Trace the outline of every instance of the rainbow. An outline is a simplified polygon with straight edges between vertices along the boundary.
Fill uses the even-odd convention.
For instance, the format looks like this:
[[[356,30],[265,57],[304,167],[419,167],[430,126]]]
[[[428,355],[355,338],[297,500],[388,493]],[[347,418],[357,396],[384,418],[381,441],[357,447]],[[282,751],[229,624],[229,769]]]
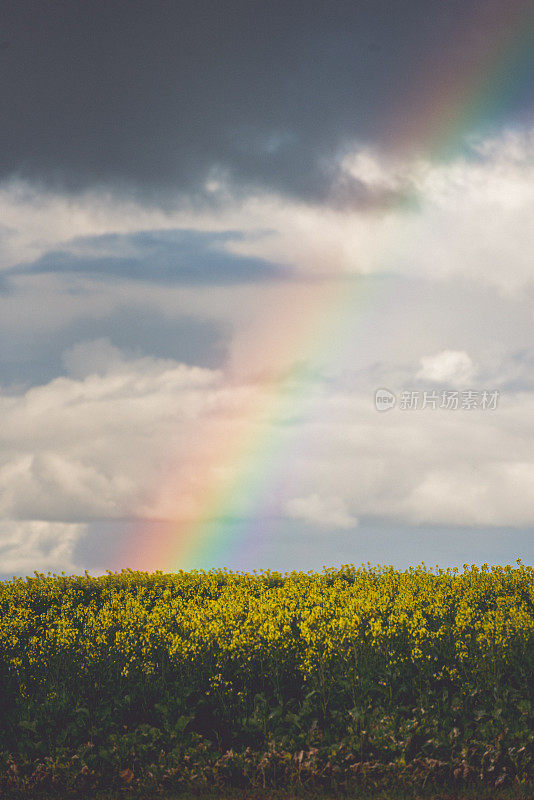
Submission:
[[[139,521],[142,545],[135,555],[130,550],[122,560],[139,569],[188,569],[220,565],[236,552],[246,552],[259,539],[268,536],[276,508],[280,472],[295,451],[287,419],[306,419],[321,413],[321,389],[312,365],[328,362],[329,357],[341,349],[343,357],[348,357],[369,304],[377,299],[377,290],[354,277],[347,279],[318,280],[303,302],[300,287],[289,285],[284,313],[286,323],[290,320],[291,338],[274,346],[262,378],[243,388],[239,408],[240,424],[233,421],[226,433],[206,423],[198,440],[180,448],[168,470],[169,478],[151,500],[157,508],[159,495],[176,495],[176,513],[166,514],[161,534],[162,521]],[[473,18],[464,28],[454,49],[456,58],[423,65],[410,97],[404,99],[408,113],[403,116],[398,109],[385,140],[387,148],[403,157],[420,156],[430,159],[445,159],[458,152],[470,135],[486,131],[490,125],[500,125],[502,115],[522,88],[527,62],[534,49],[534,2],[520,0],[488,6],[489,16]],[[294,366],[289,370],[281,369],[278,362],[288,362],[288,353]],[[383,257],[393,265],[395,253],[388,251]],[[182,509],[183,496],[187,496],[188,508]],[[398,205],[410,204],[410,198],[405,197]],[[426,76],[433,75],[431,86]]]
[[[142,521],[142,538],[149,546],[137,554],[133,563],[129,552],[130,566],[142,569],[191,569],[207,563],[219,563],[234,548],[246,547],[248,538],[267,535],[276,491],[276,465],[285,451],[290,434],[283,423],[299,414],[299,421],[311,416],[318,399],[313,397],[315,374],[309,361],[299,361],[290,370],[271,370],[245,387],[245,399],[238,405],[242,431],[227,437],[221,436],[220,427],[204,431],[202,440],[180,452],[176,463],[169,468],[170,480],[167,486],[160,488],[160,494],[167,494],[170,487],[186,487],[195,511],[181,514],[175,520]],[[300,297],[301,309],[288,299],[287,313],[292,317],[292,352],[297,356],[305,352],[312,328],[315,334],[314,361],[320,360],[321,350],[326,355],[332,333],[332,321],[329,310],[333,307],[341,308],[347,291],[346,281],[333,280],[318,283],[312,295],[308,294],[305,305]],[[368,304],[369,288],[359,288],[351,297],[352,310],[358,305],[363,310]],[[192,464],[197,481],[191,486]],[[297,286],[295,301],[301,295]],[[166,533],[161,536],[162,523]],[[247,500],[243,510],[243,496]]]

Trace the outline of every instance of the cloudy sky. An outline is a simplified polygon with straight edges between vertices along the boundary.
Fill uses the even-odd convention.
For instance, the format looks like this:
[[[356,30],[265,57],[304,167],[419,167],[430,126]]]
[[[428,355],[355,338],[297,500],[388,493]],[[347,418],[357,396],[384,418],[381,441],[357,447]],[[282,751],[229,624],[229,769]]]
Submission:
[[[352,561],[395,565],[534,562],[534,5],[524,0],[255,1],[8,0],[3,4],[0,45],[0,576],[140,568],[313,569]],[[394,408],[376,409],[377,388],[395,395]]]

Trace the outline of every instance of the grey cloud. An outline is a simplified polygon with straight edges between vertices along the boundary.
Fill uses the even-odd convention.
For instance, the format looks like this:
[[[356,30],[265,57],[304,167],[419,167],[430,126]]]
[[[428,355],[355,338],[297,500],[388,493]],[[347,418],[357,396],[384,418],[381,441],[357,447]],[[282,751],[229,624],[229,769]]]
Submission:
[[[467,19],[476,19],[481,36],[502,7],[501,0],[482,3],[477,0],[412,0],[402,3],[380,0],[324,2],[317,0],[245,0],[200,0],[137,2],[97,0],[72,0],[68,3],[50,3],[43,0],[9,0],[4,5],[0,74],[2,78],[2,125],[0,131],[0,177],[16,175],[74,190],[101,184],[141,192],[162,200],[168,192],[185,191],[190,198],[202,197],[204,182],[214,169],[226,172],[237,185],[258,185],[312,199],[328,198],[337,177],[336,156],[356,140],[391,140],[414,111],[414,75],[439,84],[441,76],[428,67],[440,53],[454,69],[461,70],[466,54],[455,49],[456,37]]]
[[[226,360],[231,334],[229,326],[218,322],[180,315],[175,318],[169,318],[148,307],[131,305],[119,307],[103,318],[80,317],[56,331],[49,331],[46,337],[38,335],[34,329],[12,332],[0,341],[0,383],[4,386],[20,384],[28,387],[43,384],[64,373],[62,357],[66,349],[81,342],[104,337],[129,356],[140,357],[149,355],[155,358],[168,359],[194,366],[217,368]]]
[[[497,379],[496,383],[501,386],[503,391],[514,392],[534,391],[534,348],[530,347],[526,347],[507,354],[498,368]]]
[[[189,285],[208,284],[229,284],[286,278],[292,274],[288,269],[259,258],[245,257],[227,251],[223,248],[226,243],[244,238],[239,232],[208,233],[186,230],[144,231],[129,234],[111,234],[74,240],[65,244],[64,249],[48,252],[33,263],[21,265],[11,270],[11,274],[18,273],[80,273],[161,283],[180,283]]]

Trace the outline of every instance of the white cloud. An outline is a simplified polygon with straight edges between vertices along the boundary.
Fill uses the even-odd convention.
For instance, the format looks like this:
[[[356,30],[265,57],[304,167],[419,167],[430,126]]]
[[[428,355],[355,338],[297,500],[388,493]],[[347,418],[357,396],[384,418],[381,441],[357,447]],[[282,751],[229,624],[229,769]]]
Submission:
[[[42,572],[54,571],[59,572],[63,570],[70,573],[84,571],[73,560],[73,552],[77,542],[82,538],[86,525],[78,524],[69,524],[37,520],[0,520],[0,561],[2,574],[17,576],[31,574],[35,571]]]
[[[504,525],[530,526],[534,520],[534,498],[531,491],[534,479],[534,462],[492,461],[486,463],[473,464],[469,469],[459,464],[444,470],[431,470],[414,489],[404,504],[408,520],[416,523],[430,521],[438,523],[481,526]]]
[[[293,498],[286,505],[286,511],[289,517],[302,520],[312,525],[327,528],[352,528],[358,524],[358,519],[349,513],[345,501],[338,497],[322,497],[317,494],[311,494],[305,497]]]
[[[162,210],[107,193],[89,192],[75,199],[41,191],[30,185],[14,182],[0,186],[0,216],[4,224],[3,248],[0,252],[0,269],[32,260],[69,242],[68,248],[76,249],[74,238],[179,227],[208,231],[237,230],[246,232],[248,237],[228,242],[227,250],[289,264],[306,274],[372,273],[393,272],[437,281],[453,276],[498,287],[503,292],[518,293],[534,281],[534,267],[531,254],[534,250],[534,131],[524,129],[472,144],[475,157],[460,156],[446,163],[435,163],[429,160],[395,161],[376,149],[358,148],[341,162],[346,174],[364,183],[377,206],[342,209],[309,205],[265,192],[234,197],[228,188],[223,209],[191,208],[182,200],[173,208]]]
[[[251,237],[228,245],[230,250],[289,263],[305,273],[328,274],[398,272],[408,279],[370,289],[357,282],[312,280],[235,286],[166,287],[123,281],[105,285],[86,276],[22,275],[13,280],[12,293],[0,296],[1,354],[6,362],[31,349],[32,340],[84,320],[98,321],[122,306],[151,308],[157,314],[221,320],[233,329],[229,364],[217,371],[124,352],[99,335],[69,347],[62,356],[65,375],[32,388],[0,394],[0,513],[4,518],[5,564],[16,564],[16,550],[21,548],[21,570],[71,564],[74,544],[88,520],[151,517],[160,519],[193,518],[205,513],[207,492],[231,497],[232,512],[245,515],[261,508],[320,526],[348,528],[364,517],[385,517],[403,522],[469,525],[534,525],[533,481],[534,397],[529,391],[503,393],[496,412],[432,411],[377,413],[373,407],[373,389],[384,385],[396,392],[410,378],[473,388],[497,389],[500,380],[527,388],[533,318],[527,290],[533,280],[534,144],[530,132],[479,143],[478,159],[459,158],[447,164],[393,163],[372,150],[357,151],[344,167],[375,194],[407,191],[414,202],[361,210],[312,207],[271,195],[250,196],[212,212],[184,207],[163,211],[96,194],[70,199],[11,184],[0,190],[0,216],[7,228],[1,266],[31,260],[78,236],[173,227],[249,231]],[[254,495],[246,478],[254,471],[257,442],[284,442],[266,462]],[[307,365],[283,403],[283,374],[298,362]],[[8,351],[18,333],[20,350]],[[413,355],[425,353],[417,366]],[[49,550],[56,536],[59,550]]]
[[[141,229],[163,229],[173,226],[175,215],[157,208],[145,207],[127,197],[118,198],[108,191],[89,191],[77,197],[52,192],[19,180],[11,180],[0,184],[0,218],[2,222],[2,234],[0,248],[0,269],[5,269],[22,262],[31,262],[51,250],[55,250],[63,243],[81,237],[99,236],[109,233],[132,233]]]
[[[534,282],[534,267],[531,255],[534,249],[534,230],[530,222],[534,214],[534,131],[526,130],[505,134],[493,140],[483,140],[473,145],[474,158],[460,156],[446,163],[435,163],[424,159],[402,162],[370,148],[357,149],[341,163],[346,173],[364,184],[379,204],[374,208],[339,210],[288,205],[282,210],[275,199],[258,198],[247,202],[242,209],[245,218],[261,206],[266,224],[274,232],[260,240],[232,244],[239,252],[257,253],[296,264],[306,271],[371,273],[394,272],[436,281],[453,277],[494,286],[504,293],[519,293]],[[380,208],[380,195],[385,199]]]
[[[3,490],[0,508],[5,517],[12,517],[68,521],[101,518],[115,518],[139,512],[147,480],[157,480],[170,445],[184,444],[190,436],[187,425],[204,411],[209,414],[209,406],[220,391],[220,373],[161,360],[146,358],[128,361],[112,349],[113,358],[106,363],[105,374],[99,375],[94,371],[95,363],[86,355],[105,352],[107,346],[98,340],[70,354],[78,374],[77,378],[58,378],[43,386],[35,387],[20,395],[0,396],[0,407],[5,424],[1,437],[3,462],[0,468],[0,481]]]
[[[451,384],[459,386],[464,386],[474,379],[476,372],[476,368],[468,354],[463,351],[456,351],[446,350],[433,355],[420,358],[421,367],[416,376],[418,378],[425,380]]]
[[[124,475],[110,473],[103,465],[92,463],[90,459],[77,458],[70,453],[44,451],[37,453],[31,457],[25,469],[19,471],[18,478],[10,480],[7,499],[10,513],[23,517],[51,519],[79,519],[99,517],[113,517],[124,513],[125,500],[138,488]]]
[[[146,358],[129,359],[99,340],[79,349],[73,361],[77,377],[64,377],[17,394],[0,396],[3,423],[0,435],[0,512],[5,521],[7,563],[14,571],[61,563],[70,570],[73,543],[89,521],[126,518],[197,519],[216,513],[285,515],[319,527],[352,528],[364,515],[413,523],[468,525],[534,525],[534,503],[530,489],[534,475],[534,395],[526,392],[501,396],[496,411],[402,411],[398,407],[384,415],[374,411],[372,378],[358,378],[350,388],[306,376],[288,381],[286,402],[282,384],[232,380],[221,372],[190,367],[170,361]],[[18,562],[14,561],[19,533],[26,529],[34,536]],[[87,354],[107,352],[112,355],[99,375]],[[57,531],[58,548],[49,556],[43,543],[52,540]],[[294,415],[294,395],[305,397]],[[262,450],[280,441],[268,459]]]

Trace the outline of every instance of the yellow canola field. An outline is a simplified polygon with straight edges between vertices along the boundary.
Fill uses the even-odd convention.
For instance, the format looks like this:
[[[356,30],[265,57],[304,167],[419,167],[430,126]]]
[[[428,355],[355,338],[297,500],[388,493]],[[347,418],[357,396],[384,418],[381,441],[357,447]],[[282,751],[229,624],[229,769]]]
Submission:
[[[417,693],[432,685],[454,685],[466,689],[502,685],[502,680],[519,687],[534,671],[534,569],[518,563],[518,567],[464,567],[463,572],[418,567],[402,572],[393,568],[346,565],[316,573],[231,573],[226,570],[169,574],[125,571],[100,577],[43,575],[0,583],[0,666],[5,677],[16,682],[23,697],[52,686],[145,682],[175,683],[200,688],[224,702],[237,702],[257,691],[272,691],[279,699],[293,682],[316,689],[325,710],[335,689],[341,687],[354,704],[368,692],[383,692],[386,703],[402,685]]]

